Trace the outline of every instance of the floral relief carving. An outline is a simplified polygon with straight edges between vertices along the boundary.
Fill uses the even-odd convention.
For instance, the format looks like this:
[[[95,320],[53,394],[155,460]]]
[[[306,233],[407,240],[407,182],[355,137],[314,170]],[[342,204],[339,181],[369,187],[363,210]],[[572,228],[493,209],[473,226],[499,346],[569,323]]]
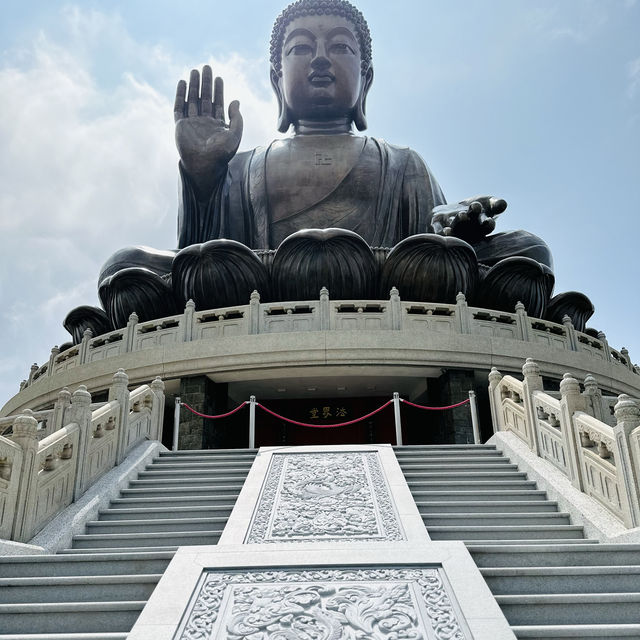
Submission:
[[[246,543],[253,543],[322,540],[400,540],[404,538],[387,484],[376,452],[351,452],[345,453],[273,454]]]
[[[209,571],[205,573],[183,624],[175,636],[176,640],[202,640],[213,638],[232,640],[401,640],[463,640],[469,636],[442,578],[439,568],[370,568],[344,569],[326,568],[311,570],[266,570],[239,572]]]

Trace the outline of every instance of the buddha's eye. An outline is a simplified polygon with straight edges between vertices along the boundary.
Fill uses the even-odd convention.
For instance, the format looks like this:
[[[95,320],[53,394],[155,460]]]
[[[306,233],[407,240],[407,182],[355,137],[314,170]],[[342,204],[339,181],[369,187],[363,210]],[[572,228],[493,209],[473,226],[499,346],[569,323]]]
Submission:
[[[339,54],[355,54],[354,49],[345,43],[339,42],[331,45],[330,50],[332,53]]]
[[[294,55],[308,55],[312,54],[312,47],[308,44],[296,44],[288,49],[287,55],[293,54]]]

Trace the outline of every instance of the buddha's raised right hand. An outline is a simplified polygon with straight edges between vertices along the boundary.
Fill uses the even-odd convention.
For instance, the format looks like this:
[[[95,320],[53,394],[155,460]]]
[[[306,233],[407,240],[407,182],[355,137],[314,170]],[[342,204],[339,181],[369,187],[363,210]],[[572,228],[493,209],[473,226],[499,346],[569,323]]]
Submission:
[[[187,83],[181,79],[177,86],[174,113],[176,128],[176,144],[184,168],[194,184],[199,200],[207,200],[226,169],[228,163],[237,151],[242,136],[243,124],[238,101],[230,102],[228,110],[229,124],[225,124],[224,111],[223,81],[218,76],[213,83],[211,67],[204,65],[202,73],[202,82],[200,87],[200,73],[195,69],[191,71],[187,94]]]

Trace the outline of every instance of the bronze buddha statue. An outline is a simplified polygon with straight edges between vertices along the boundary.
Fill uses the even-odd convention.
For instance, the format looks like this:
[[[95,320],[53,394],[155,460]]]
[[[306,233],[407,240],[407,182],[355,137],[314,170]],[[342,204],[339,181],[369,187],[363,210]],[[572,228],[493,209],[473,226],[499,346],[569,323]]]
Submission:
[[[176,135],[182,191],[178,223],[178,250],[158,251],[133,246],[119,251],[104,264],[99,279],[99,295],[106,311],[84,307],[72,312],[65,323],[77,342],[86,328],[103,331],[106,322],[121,328],[134,310],[142,321],[179,313],[189,298],[201,309],[245,304],[254,288],[264,301],[314,299],[325,285],[334,299],[386,297],[394,285],[404,299],[450,303],[461,290],[474,305],[509,311],[521,300],[531,315],[559,321],[558,313],[569,313],[579,330],[594,310],[586,297],[573,291],[550,300],[554,282],[551,252],[540,238],[524,231],[492,234],[496,217],[507,208],[503,200],[484,196],[448,205],[435,178],[416,151],[352,133],[366,129],[366,99],[373,80],[370,31],[361,12],[345,0],[297,0],[276,19],[271,39],[271,82],[279,103],[278,130],[293,134],[263,148],[237,153],[244,127],[238,101],[230,102],[225,123],[223,81],[206,66],[178,84],[175,106]]]

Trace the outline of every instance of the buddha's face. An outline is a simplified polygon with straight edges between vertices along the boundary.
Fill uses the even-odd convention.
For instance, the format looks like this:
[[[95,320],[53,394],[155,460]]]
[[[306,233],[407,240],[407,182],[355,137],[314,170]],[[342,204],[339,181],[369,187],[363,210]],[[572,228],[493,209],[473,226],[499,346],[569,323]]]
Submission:
[[[282,57],[282,76],[280,80],[280,89],[293,121],[350,117],[361,93],[362,81],[360,48],[352,23],[344,17],[329,15],[311,15],[294,19],[287,27],[284,38]]]

